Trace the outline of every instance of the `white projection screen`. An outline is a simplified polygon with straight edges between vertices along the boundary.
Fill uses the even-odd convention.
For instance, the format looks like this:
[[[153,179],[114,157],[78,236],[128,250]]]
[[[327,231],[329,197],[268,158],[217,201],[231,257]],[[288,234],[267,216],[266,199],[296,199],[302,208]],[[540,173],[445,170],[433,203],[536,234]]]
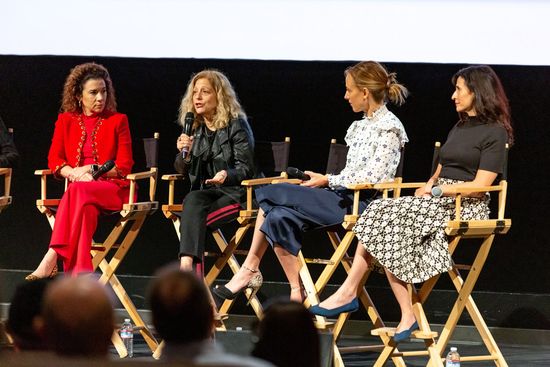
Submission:
[[[0,0],[0,55],[65,55],[176,58],[255,59],[278,60],[358,60],[371,59],[394,62],[475,63],[533,65],[550,65],[548,41],[550,34],[550,2],[539,0],[438,0],[206,0]]]

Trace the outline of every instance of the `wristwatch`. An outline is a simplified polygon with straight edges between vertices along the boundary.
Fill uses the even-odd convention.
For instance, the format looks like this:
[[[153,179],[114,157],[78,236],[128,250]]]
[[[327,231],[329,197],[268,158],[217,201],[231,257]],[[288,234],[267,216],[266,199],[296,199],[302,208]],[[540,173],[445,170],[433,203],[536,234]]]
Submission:
[[[440,186],[433,186],[431,190],[431,195],[434,197],[438,198],[442,196],[443,192]]]

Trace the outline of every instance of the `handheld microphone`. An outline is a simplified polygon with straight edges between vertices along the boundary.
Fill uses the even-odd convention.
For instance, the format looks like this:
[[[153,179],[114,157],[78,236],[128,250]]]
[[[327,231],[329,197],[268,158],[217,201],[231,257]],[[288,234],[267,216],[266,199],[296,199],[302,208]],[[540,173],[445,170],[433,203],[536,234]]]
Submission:
[[[194,120],[194,113],[192,112],[187,112],[184,118],[184,123],[182,133],[183,134],[190,136],[191,134],[192,127]],[[184,147],[182,151],[182,155],[183,159],[185,159],[189,152],[187,147]]]
[[[286,171],[289,176],[295,178],[305,181],[310,180],[311,177],[300,170],[294,167],[288,167]]]
[[[104,174],[112,169],[115,165],[114,161],[112,160],[107,160],[103,165],[99,167],[97,171],[95,171],[92,175],[93,179],[96,180]]]

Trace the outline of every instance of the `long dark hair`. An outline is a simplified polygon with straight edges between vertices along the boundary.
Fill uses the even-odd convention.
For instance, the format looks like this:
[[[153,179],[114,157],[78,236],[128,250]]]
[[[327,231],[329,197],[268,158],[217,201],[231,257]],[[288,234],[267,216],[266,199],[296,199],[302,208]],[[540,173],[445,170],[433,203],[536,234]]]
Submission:
[[[500,80],[491,67],[484,65],[477,65],[464,68],[458,71],[452,78],[453,85],[456,85],[457,79],[461,76],[464,80],[466,85],[470,91],[474,93],[474,107],[478,118],[488,122],[501,124],[506,129],[508,136],[508,142],[511,147],[514,141],[513,128],[511,124],[511,120],[509,103]],[[462,121],[467,118],[466,112],[460,112],[459,116]]]

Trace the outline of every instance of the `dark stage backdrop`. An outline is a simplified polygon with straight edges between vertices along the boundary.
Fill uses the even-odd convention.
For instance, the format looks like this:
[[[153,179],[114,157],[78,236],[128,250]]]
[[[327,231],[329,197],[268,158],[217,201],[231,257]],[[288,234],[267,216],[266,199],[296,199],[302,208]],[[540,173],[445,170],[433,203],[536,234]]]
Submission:
[[[116,89],[119,111],[128,114],[133,138],[137,170],[143,168],[141,139],[160,131],[161,143],[160,175],[172,172],[172,162],[176,152],[175,139],[182,129],[174,123],[179,103],[191,74],[205,68],[217,68],[224,72],[232,82],[247,112],[256,137],[260,140],[277,140],[289,135],[292,139],[290,165],[320,171],[324,169],[330,138],[335,137],[342,141],[349,123],[361,117],[353,113],[344,98],[343,70],[354,62],[314,62],[227,60],[106,58],[102,57],[0,56],[0,113],[7,125],[15,128],[15,140],[23,160],[14,173],[13,188],[14,204],[0,216],[0,269],[34,269],[46,250],[51,231],[45,217],[36,210],[34,201],[39,195],[39,179],[33,175],[34,169],[46,168],[46,158],[57,114],[63,82],[70,68],[82,62],[95,61],[105,65],[110,71]],[[549,197],[546,192],[549,181],[549,124],[547,113],[550,100],[547,90],[550,83],[550,67],[493,66],[503,82],[511,103],[517,143],[510,152],[508,214],[514,221],[509,235],[497,237],[485,269],[477,285],[477,290],[513,293],[548,293],[550,282],[547,271],[550,254],[548,234],[549,224]],[[398,72],[398,79],[410,89],[411,95],[406,104],[400,108],[389,106],[404,123],[411,141],[407,148],[404,177],[408,181],[426,180],[429,174],[433,142],[439,140],[444,141],[457,116],[450,98],[453,91],[450,79],[454,72],[465,65],[387,63],[389,70]],[[120,271],[127,274],[150,275],[160,266],[177,258],[177,238],[170,222],[158,211],[147,222]],[[265,264],[268,279],[283,280],[284,276],[271,257]],[[160,181],[157,197],[162,202],[167,200],[167,187]],[[306,236],[305,245],[309,252],[315,253],[314,235]]]

